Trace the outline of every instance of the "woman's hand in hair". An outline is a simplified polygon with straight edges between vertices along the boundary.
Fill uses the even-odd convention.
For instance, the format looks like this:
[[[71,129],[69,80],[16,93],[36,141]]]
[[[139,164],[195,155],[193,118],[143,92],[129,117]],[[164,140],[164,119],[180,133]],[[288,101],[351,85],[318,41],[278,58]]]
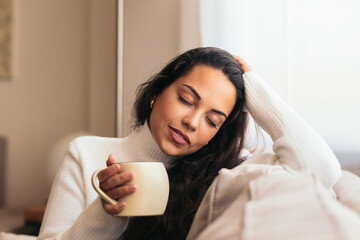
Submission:
[[[107,163],[107,168],[103,170],[98,174],[98,178],[100,183],[100,188],[109,196],[115,200],[131,194],[136,191],[136,186],[132,184],[128,185],[123,185],[129,182],[134,179],[134,174],[131,172],[121,172],[121,168],[118,161],[114,155],[110,154],[107,160],[106,165]],[[102,204],[104,209],[107,213],[112,215],[120,213],[126,206],[126,202],[119,202],[115,205],[112,205],[103,200],[102,199]]]
[[[236,60],[239,64],[244,73],[245,73],[252,70],[250,66],[241,58],[238,56],[233,55]]]

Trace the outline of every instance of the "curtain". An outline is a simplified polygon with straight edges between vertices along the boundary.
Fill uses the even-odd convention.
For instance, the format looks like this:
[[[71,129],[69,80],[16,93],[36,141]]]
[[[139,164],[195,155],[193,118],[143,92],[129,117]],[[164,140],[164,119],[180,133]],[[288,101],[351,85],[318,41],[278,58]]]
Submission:
[[[325,139],[332,148],[337,151],[360,151],[360,67],[360,1],[356,0],[240,0],[199,0],[200,37],[202,46],[218,46],[244,58],[268,83],[275,91],[316,129]]]

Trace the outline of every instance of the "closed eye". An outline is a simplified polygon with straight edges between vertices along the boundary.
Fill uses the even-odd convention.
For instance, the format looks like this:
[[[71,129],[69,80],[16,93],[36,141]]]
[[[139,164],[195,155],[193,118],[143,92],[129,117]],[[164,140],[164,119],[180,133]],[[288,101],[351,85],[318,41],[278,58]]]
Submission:
[[[207,115],[206,118],[209,123],[212,127],[217,128],[217,124],[215,124]]]
[[[189,102],[180,95],[178,95],[178,99],[183,103],[189,106],[193,107],[193,104]]]

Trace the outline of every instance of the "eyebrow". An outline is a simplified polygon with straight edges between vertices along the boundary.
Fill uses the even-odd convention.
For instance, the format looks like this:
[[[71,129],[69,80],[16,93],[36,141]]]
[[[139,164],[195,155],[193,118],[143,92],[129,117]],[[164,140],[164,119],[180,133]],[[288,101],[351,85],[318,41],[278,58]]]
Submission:
[[[198,92],[192,87],[186,84],[182,84],[185,86],[189,88],[195,95],[200,101],[201,99],[201,98]]]
[[[221,115],[225,117],[226,118],[227,118],[226,114],[218,110],[214,109],[210,110]]]
[[[199,100],[201,100],[201,96],[199,94],[193,87],[186,84],[182,84],[185,86],[190,89]],[[227,115],[221,111],[214,109],[212,109],[210,110],[225,117],[226,119],[227,117]]]

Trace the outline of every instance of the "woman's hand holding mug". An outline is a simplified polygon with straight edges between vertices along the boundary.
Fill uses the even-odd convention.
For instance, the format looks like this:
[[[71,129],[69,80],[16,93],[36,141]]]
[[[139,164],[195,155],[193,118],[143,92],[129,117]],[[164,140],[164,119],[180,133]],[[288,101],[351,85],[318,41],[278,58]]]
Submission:
[[[137,187],[136,184],[123,185],[133,180],[135,176],[133,172],[121,172],[121,167],[118,161],[114,155],[110,154],[106,162],[107,168],[106,168],[98,173],[98,179],[100,184],[100,188],[112,199],[117,200],[135,192]],[[126,204],[124,201],[114,202],[114,205],[102,199],[102,204],[105,211],[111,215],[118,214],[125,208]]]
[[[95,171],[92,177],[92,184],[94,188],[98,193],[102,199],[103,208],[108,213],[117,216],[145,216],[162,215],[165,211],[169,195],[169,179],[164,164],[160,162],[125,162],[119,163],[114,155],[109,155],[106,168],[99,169]],[[97,182],[99,179],[99,185]]]

